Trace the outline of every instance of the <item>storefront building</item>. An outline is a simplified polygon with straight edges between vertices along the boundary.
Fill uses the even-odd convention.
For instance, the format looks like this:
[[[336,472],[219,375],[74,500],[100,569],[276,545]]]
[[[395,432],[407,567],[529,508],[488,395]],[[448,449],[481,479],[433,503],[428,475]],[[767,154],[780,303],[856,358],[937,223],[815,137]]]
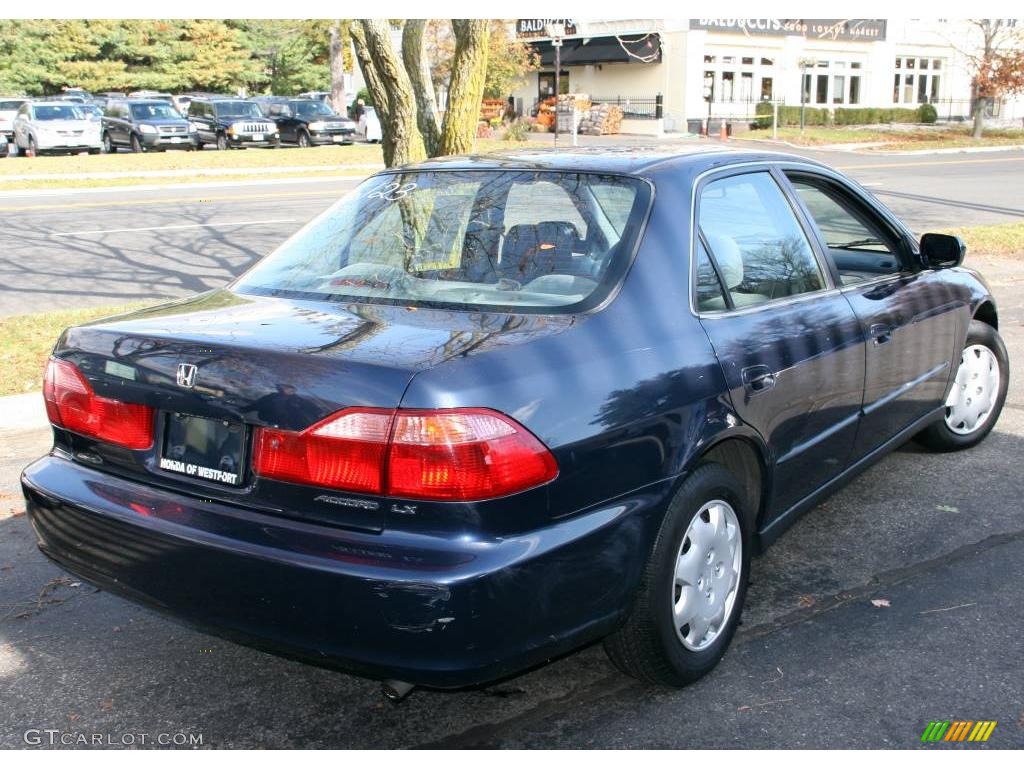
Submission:
[[[562,92],[586,93],[597,101],[617,101],[637,119],[650,121],[640,132],[685,131],[709,116],[741,123],[753,118],[758,101],[836,109],[849,107],[914,108],[923,103],[934,104],[940,120],[962,120],[971,114],[971,76],[965,56],[958,50],[968,45],[972,34],[967,22],[948,20],[822,19],[777,19],[571,20],[521,19],[516,22],[516,35],[534,45],[541,57],[541,69],[513,94],[517,107],[528,113],[538,100],[554,95],[554,47],[545,30],[549,21],[565,23],[560,84]],[[1024,117],[1024,99],[1009,99],[987,106],[992,121],[1020,126]],[[660,94],[657,115],[653,104]]]

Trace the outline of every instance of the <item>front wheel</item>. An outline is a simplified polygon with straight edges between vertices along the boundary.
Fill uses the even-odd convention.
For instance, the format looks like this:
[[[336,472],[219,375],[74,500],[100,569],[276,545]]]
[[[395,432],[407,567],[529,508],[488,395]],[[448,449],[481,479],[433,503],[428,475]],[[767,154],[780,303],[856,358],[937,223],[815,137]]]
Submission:
[[[299,148],[307,148],[311,146],[311,142],[309,134],[304,131],[300,131],[297,138],[297,144]]]
[[[223,151],[228,149],[228,143],[225,134],[218,134],[216,140],[216,149]]]
[[[944,404],[944,417],[917,435],[918,442],[935,451],[946,452],[968,448],[978,444],[990,433],[999,417],[1006,398],[1009,379],[1009,363],[1007,351],[999,333],[992,326],[974,319],[969,327],[965,345],[951,390]]]
[[[744,490],[735,477],[720,464],[710,463],[698,467],[685,481],[668,508],[644,574],[634,605],[626,624],[605,640],[605,650],[618,669],[645,682],[674,686],[688,685],[709,672],[722,658],[735,632],[746,594],[750,560],[750,536]]]
[[[132,133],[130,140],[130,148],[133,153],[140,153],[144,150],[138,136]]]
[[[117,148],[113,143],[109,133],[104,133],[102,139],[103,151],[108,154],[113,154],[117,152]]]

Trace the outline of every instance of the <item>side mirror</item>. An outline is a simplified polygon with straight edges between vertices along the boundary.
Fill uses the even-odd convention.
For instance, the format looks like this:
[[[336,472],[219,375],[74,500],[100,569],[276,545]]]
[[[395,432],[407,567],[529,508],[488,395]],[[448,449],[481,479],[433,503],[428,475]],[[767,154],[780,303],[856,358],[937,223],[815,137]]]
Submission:
[[[966,255],[967,247],[959,237],[945,234],[929,233],[922,236],[920,243],[920,257],[925,268],[940,269],[955,267],[961,265]]]

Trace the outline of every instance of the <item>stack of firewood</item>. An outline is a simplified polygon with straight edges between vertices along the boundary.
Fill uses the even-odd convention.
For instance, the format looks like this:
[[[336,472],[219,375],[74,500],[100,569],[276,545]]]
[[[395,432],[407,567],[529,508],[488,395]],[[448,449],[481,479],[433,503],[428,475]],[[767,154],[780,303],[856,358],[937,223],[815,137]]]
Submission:
[[[618,106],[611,104],[599,104],[591,107],[588,113],[585,113],[579,127],[579,133],[590,135],[620,134],[623,115],[622,109]]]

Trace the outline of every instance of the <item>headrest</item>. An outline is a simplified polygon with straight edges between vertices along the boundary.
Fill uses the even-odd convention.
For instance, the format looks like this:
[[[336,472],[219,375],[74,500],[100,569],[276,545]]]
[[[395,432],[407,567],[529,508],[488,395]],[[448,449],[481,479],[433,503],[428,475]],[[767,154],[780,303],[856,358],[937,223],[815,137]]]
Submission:
[[[744,268],[741,250],[734,239],[725,235],[716,234],[707,236],[708,243],[726,285],[726,290],[731,290],[742,283],[744,276]]]

